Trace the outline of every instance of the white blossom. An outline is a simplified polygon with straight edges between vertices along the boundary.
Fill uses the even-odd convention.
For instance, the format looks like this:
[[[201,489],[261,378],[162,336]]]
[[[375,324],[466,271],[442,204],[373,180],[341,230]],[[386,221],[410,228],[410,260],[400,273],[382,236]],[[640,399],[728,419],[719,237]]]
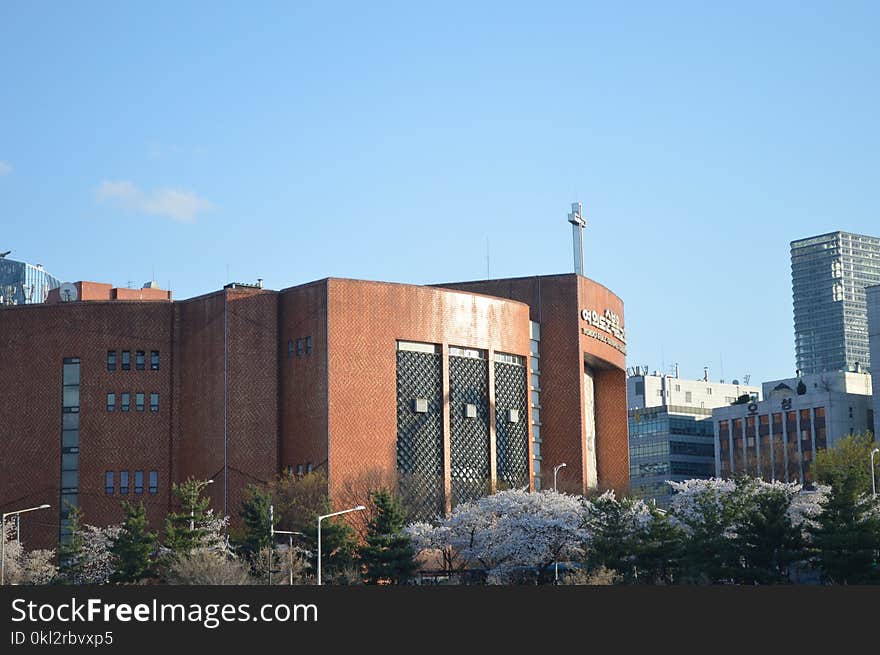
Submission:
[[[101,527],[87,524],[82,527],[82,556],[78,579],[72,582],[76,584],[103,584],[107,582],[115,569],[114,557],[110,551],[114,541],[122,530],[122,526],[118,524]]]
[[[21,541],[15,539],[15,522],[7,521],[3,528],[1,537],[5,540],[5,582],[9,584],[40,585],[49,583],[57,574],[57,568],[53,562],[55,555],[55,550],[40,550],[26,551]]]
[[[503,583],[508,581],[516,568],[543,566],[557,559],[567,559],[581,554],[588,533],[584,527],[585,505],[581,498],[552,492],[533,493],[516,490],[509,490],[458,505],[448,517],[435,526],[419,523],[410,525],[407,530],[418,550],[451,548],[467,563],[474,567],[486,569],[489,582]]]

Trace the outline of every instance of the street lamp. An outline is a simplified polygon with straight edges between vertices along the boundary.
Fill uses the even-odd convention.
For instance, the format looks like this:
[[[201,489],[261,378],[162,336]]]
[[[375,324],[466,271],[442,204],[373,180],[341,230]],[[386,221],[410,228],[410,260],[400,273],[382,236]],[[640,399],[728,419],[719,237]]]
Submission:
[[[353,508],[340,511],[325,515],[318,516],[317,523],[317,548],[318,552],[317,561],[317,585],[322,586],[322,569],[321,528],[321,523],[324,519],[352,512],[365,510],[367,508],[361,504]]]
[[[194,531],[194,507],[196,494],[201,492],[202,488],[206,486],[214,483],[214,479],[210,479],[206,481],[199,481],[194,484],[192,488],[191,495],[191,510],[190,531]]]
[[[558,471],[562,468],[566,467],[567,465],[566,463],[562,463],[554,467],[553,472],[553,481],[554,479],[553,487],[553,491],[557,493],[557,479]]]
[[[274,530],[274,506],[270,504],[270,534],[272,538],[272,549],[270,552],[269,573],[268,571],[269,584],[271,584],[271,569],[272,563],[271,559],[274,548],[274,536],[277,534],[287,534],[289,538],[289,547],[288,551],[289,563],[289,584],[293,586],[293,535],[305,536],[303,532],[294,531]]]
[[[32,511],[51,508],[49,504],[44,504],[39,506],[5,513],[0,518],[0,546],[0,585],[5,585],[5,553],[6,533],[5,529],[7,517],[21,514]]]
[[[871,453],[870,459],[871,461],[872,488],[872,495],[876,498],[876,484],[875,477],[874,456],[878,453],[880,453],[880,448],[874,448]]]
[[[557,478],[559,470],[567,466],[567,463],[562,463],[555,466],[553,470],[553,490],[555,494],[557,491]],[[554,584],[558,585],[559,581],[558,570],[558,559],[554,558]]]

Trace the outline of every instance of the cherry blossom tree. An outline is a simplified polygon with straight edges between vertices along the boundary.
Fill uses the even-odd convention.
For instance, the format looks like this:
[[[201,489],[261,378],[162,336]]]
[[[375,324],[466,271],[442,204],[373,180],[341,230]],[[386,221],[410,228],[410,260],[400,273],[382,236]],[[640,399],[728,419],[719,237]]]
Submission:
[[[556,560],[566,560],[583,555],[583,545],[589,535],[584,527],[585,501],[580,497],[550,492],[531,493],[517,490],[508,490],[458,505],[449,517],[432,526],[422,523],[409,525],[408,533],[417,549],[430,548],[453,553],[470,567],[484,569],[489,583],[504,584],[512,582],[523,569],[545,569]]]
[[[38,585],[47,584],[57,576],[57,568],[53,562],[55,555],[55,550],[38,550],[26,551],[21,541],[15,538],[15,522],[7,521],[2,530],[2,537],[5,541],[5,584]]]

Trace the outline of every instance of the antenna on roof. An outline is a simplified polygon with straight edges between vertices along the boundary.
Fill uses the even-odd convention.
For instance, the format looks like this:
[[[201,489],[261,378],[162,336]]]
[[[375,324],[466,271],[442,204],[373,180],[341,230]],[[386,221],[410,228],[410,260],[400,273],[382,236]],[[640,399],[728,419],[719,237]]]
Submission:
[[[490,268],[490,244],[489,237],[487,234],[486,241],[486,254],[487,276],[487,280],[491,279]]]

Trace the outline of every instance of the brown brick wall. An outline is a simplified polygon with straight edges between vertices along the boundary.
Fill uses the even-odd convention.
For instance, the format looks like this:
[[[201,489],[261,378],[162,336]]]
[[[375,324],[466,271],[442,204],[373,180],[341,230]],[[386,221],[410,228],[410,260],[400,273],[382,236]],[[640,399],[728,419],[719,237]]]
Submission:
[[[178,332],[178,406],[179,416],[175,481],[181,481],[190,476],[216,481],[205,490],[219,513],[225,508],[236,524],[246,484],[268,482],[278,469],[277,452],[278,416],[277,393],[277,293],[250,289],[229,289],[177,304],[175,328]],[[224,444],[226,449],[228,490],[224,489]],[[224,362],[224,337],[227,356]]]
[[[552,488],[552,470],[558,463],[567,463],[558,476],[559,490],[584,494],[594,482],[587,479],[586,452],[584,447],[585,413],[583,374],[585,360],[594,369],[596,386],[597,471],[599,488],[628,489],[628,445],[624,370],[625,355],[612,347],[581,333],[580,309],[613,310],[623,319],[623,303],[616,295],[600,284],[576,274],[556,275],[445,284],[439,286],[483,293],[514,299],[529,304],[531,320],[541,323],[540,363],[541,383],[542,488]]]
[[[445,357],[448,346],[469,347],[527,356],[529,344],[528,307],[485,296],[461,293],[429,287],[338,279],[329,279],[328,298],[330,443],[329,464],[331,499],[347,498],[344,482],[365,474],[392,477],[396,471],[396,341],[403,340],[442,344]],[[448,417],[448,379],[444,379],[446,412]]]
[[[224,291],[214,293],[175,304],[175,386],[177,390],[175,436],[174,481],[179,482],[191,476],[201,479],[214,479],[215,483],[205,490],[218,512],[222,512],[224,495],[222,484],[223,467],[224,423],[223,407],[224,391],[223,351],[224,347]]]
[[[327,371],[327,279],[280,291],[279,304],[279,443],[280,451],[279,468],[284,471],[290,465],[295,472],[301,464],[304,471],[309,463],[316,469],[326,470],[328,436]],[[310,335],[312,339],[312,353],[296,356],[297,339],[305,340]],[[293,356],[288,356],[288,341],[293,346]]]
[[[117,487],[119,470],[130,470],[130,491],[126,500],[144,500],[149,517],[155,526],[168,509],[168,487],[171,446],[171,305],[98,303],[35,305],[5,309],[0,314],[0,463],[0,507],[4,511],[49,503],[53,508],[25,515],[22,520],[22,537],[28,548],[56,546],[59,531],[62,364],[64,357],[81,358],[79,476],[79,504],[88,523],[101,525],[121,520],[118,493],[108,497],[104,492],[104,472],[113,469]],[[132,371],[106,371],[107,350],[132,351]],[[128,413],[106,411],[106,393],[121,391],[132,393],[132,408]],[[147,493],[149,470],[159,471],[159,494]],[[134,470],[144,470],[144,495],[134,495]],[[160,350],[160,371],[149,370],[149,351]],[[156,414],[149,412],[149,393],[160,393],[160,411]],[[146,370],[135,370],[135,351],[146,350]],[[145,392],[145,412],[137,413],[134,407],[135,392]]]

